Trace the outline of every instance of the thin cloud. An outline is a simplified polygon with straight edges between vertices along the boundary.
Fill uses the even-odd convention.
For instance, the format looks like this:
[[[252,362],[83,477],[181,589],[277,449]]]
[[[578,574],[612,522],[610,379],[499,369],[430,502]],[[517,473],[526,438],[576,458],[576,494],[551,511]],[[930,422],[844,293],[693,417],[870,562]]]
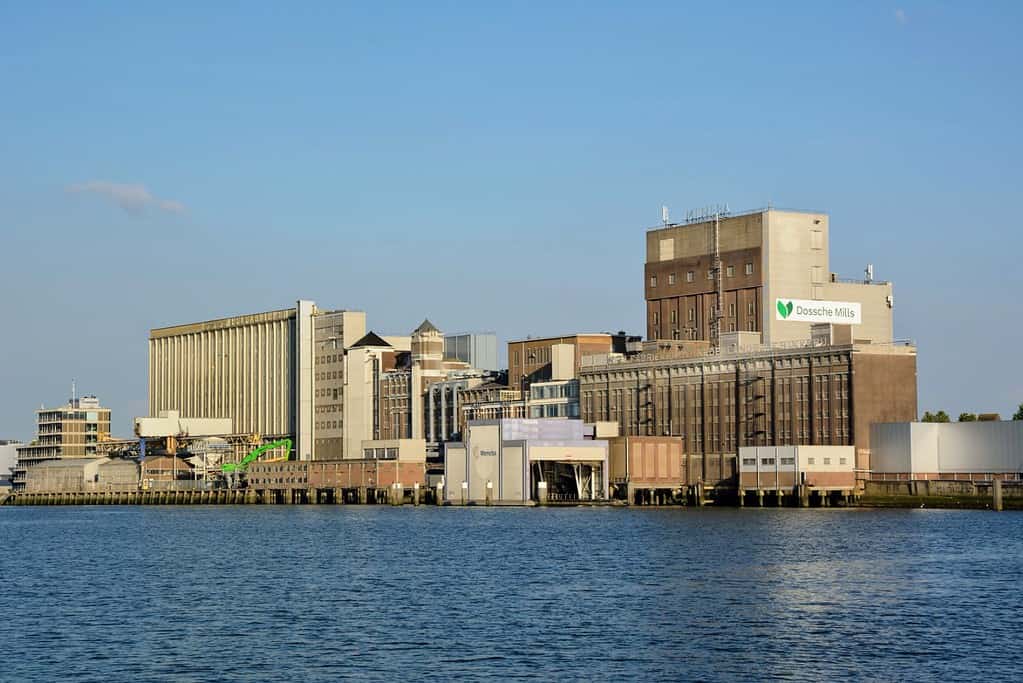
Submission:
[[[181,202],[156,197],[142,184],[119,183],[95,180],[71,185],[67,188],[67,192],[78,193],[89,193],[98,195],[112,201],[129,214],[140,215],[149,207],[169,213],[178,214],[185,213],[187,209]]]
[[[904,25],[908,22],[908,18],[906,12],[901,8],[897,8],[894,12],[895,20],[900,24]]]

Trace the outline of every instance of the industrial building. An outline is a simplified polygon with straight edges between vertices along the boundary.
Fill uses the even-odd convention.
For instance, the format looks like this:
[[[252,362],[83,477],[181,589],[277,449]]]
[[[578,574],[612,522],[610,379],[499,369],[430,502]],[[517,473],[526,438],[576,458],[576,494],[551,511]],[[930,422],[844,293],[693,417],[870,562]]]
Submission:
[[[138,489],[139,481],[139,467],[135,461],[128,459],[114,459],[102,457],[64,457],[57,459],[44,461],[32,464],[26,468],[24,491],[28,493],[45,492],[89,492],[112,491],[134,491]]]
[[[800,315],[797,309],[780,316],[777,306],[807,302],[806,310],[817,310],[811,304],[846,303],[853,316],[857,341],[887,342],[892,340],[892,283],[874,281],[872,267],[868,266],[863,279],[846,280],[832,273],[829,264],[829,216],[823,213],[766,208],[733,215],[722,211],[695,212],[688,221],[678,224],[669,224],[647,231],[644,282],[648,339],[705,340],[717,343],[721,333],[742,331],[759,333],[765,345],[808,339],[814,314]]]
[[[852,446],[753,446],[740,448],[738,458],[739,468],[738,499],[741,505],[749,497],[762,507],[766,496],[770,496],[776,505],[783,505],[789,496],[804,506],[810,505],[812,499],[823,505],[854,495],[857,484],[854,468],[854,450]]]
[[[361,442],[374,439],[426,439],[432,450],[459,433],[461,413],[458,398],[461,391],[491,381],[493,375],[457,358],[444,357],[447,342],[452,353],[491,363],[497,350],[494,335],[457,335],[447,341],[441,331],[427,319],[408,336],[382,336],[366,329],[365,313],[354,311],[322,311],[309,301],[298,301],[295,308],[151,330],[150,339],[150,415],[169,410],[198,418],[229,419],[238,433],[255,435],[260,441],[292,438],[298,460],[324,460],[361,459]]]
[[[796,445],[855,445],[856,467],[863,477],[870,468],[870,427],[871,423],[914,419],[916,412],[916,349],[908,344],[843,344],[815,345],[808,339],[803,346],[790,345],[693,355],[671,351],[645,353],[634,356],[588,356],[579,374],[582,419],[587,422],[608,421],[617,423],[623,436],[672,436],[680,439],[684,453],[709,458],[735,458],[741,446]]]
[[[469,422],[465,441],[446,444],[444,464],[444,502],[456,504],[522,504],[528,502],[581,502],[608,500],[608,445],[606,440],[591,438],[593,430],[578,420],[552,420],[513,419]]]
[[[32,443],[16,447],[18,461],[12,473],[12,484],[15,491],[24,490],[26,470],[33,465],[49,460],[63,458],[83,458],[97,455],[98,444],[110,438],[111,411],[103,407],[95,396],[78,397],[73,387],[72,398],[65,405],[54,408],[40,408],[37,412],[37,436]]]
[[[576,334],[553,337],[530,338],[508,342],[508,383],[510,387],[526,392],[531,383],[539,381],[548,381],[556,378],[554,365],[559,354],[562,362],[566,360],[571,364],[559,372],[561,379],[575,377],[584,356],[591,354],[625,353],[630,342],[639,342],[639,337],[631,337],[622,332],[615,334]]]
[[[872,425],[872,453],[870,479],[881,481],[889,480],[908,481],[941,480],[989,481],[995,479],[1023,480],[1023,421],[1011,421],[940,423],[907,422]]]
[[[182,415],[230,419],[238,432],[259,434],[265,437],[293,437],[299,459],[313,458],[317,405],[331,407],[330,417],[341,420],[342,365],[345,348],[365,334],[365,313],[357,311],[322,311],[311,301],[299,301],[294,308],[154,329],[149,336],[149,413],[154,416],[165,410],[178,410]]]

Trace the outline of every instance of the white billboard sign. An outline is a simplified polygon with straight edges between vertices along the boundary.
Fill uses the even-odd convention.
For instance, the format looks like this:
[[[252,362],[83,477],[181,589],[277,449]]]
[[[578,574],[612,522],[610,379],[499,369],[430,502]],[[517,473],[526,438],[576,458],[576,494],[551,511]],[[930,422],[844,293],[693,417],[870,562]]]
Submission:
[[[777,320],[816,323],[847,324],[861,324],[861,304],[852,302],[817,301],[779,298],[776,302],[775,312]]]

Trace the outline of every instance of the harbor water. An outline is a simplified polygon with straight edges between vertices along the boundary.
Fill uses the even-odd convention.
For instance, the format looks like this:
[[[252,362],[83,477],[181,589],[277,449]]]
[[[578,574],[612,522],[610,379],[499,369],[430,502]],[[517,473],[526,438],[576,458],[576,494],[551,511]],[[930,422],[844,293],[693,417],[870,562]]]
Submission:
[[[1023,626],[1023,514],[976,511],[824,509],[525,509],[362,506],[0,507],[3,587],[0,591],[0,681],[268,681],[529,679],[546,680],[821,680],[1018,680],[1023,677],[1019,635]]]

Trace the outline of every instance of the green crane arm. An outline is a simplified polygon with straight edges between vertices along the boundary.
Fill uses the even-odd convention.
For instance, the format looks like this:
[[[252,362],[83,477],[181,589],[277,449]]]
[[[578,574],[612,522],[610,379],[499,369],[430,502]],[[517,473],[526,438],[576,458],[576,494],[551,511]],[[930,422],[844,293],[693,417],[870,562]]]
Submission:
[[[245,471],[250,463],[256,460],[265,452],[282,446],[286,448],[289,454],[289,459],[292,446],[292,441],[289,439],[284,439],[259,446],[252,451],[239,463],[226,463],[221,466],[222,472]]]

